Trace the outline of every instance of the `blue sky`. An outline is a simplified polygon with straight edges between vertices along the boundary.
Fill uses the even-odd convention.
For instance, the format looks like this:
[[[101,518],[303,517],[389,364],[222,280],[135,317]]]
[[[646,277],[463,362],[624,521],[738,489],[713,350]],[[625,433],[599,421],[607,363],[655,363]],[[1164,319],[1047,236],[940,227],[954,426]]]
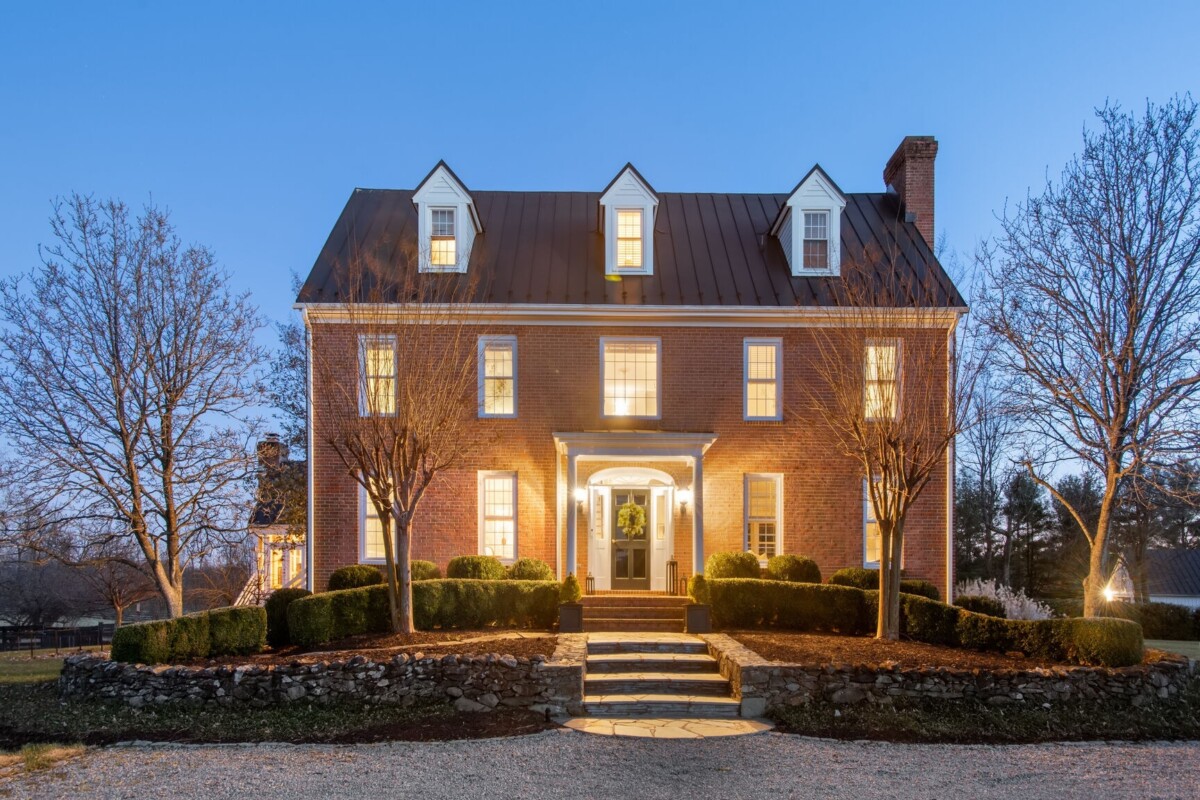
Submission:
[[[952,249],[965,253],[996,228],[994,215],[1074,154],[1093,107],[1111,99],[1136,108],[1200,86],[1200,60],[1194,50],[1200,3],[861,3],[648,2],[634,3],[173,3],[7,3],[0,6],[0,276],[21,273],[36,264],[53,197],[75,191],[169,206],[185,239],[211,245],[239,288],[250,290],[268,317],[281,320],[291,313],[290,273],[306,273],[353,187],[411,188],[443,157],[471,188],[600,190],[627,159],[664,191],[786,191],[818,160],[846,191],[879,191],[884,162],[905,133],[938,137],[937,224]]]

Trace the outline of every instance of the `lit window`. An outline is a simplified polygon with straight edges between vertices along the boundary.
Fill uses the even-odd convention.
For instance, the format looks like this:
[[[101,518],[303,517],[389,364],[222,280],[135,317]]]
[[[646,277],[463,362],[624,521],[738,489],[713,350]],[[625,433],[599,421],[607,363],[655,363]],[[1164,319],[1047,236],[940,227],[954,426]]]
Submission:
[[[864,566],[871,567],[878,567],[880,563],[880,534],[878,524],[866,481],[863,483],[864,505]]]
[[[431,265],[437,267],[455,267],[457,263],[455,224],[455,209],[449,208],[436,208],[431,210]]]
[[[745,339],[744,344],[744,416],[750,420],[778,420],[782,418],[780,373],[781,367],[782,344],[780,340]]]
[[[745,479],[746,549],[763,558],[771,558],[779,553],[779,507],[781,491],[782,475],[747,475]]]
[[[517,481],[515,472],[480,472],[479,477],[480,536],[480,552],[484,555],[496,557],[503,561],[513,561],[516,556],[516,501]]]
[[[390,337],[360,337],[361,396],[360,401],[360,413],[364,416],[386,416],[396,414],[396,392],[397,370],[394,339]]]
[[[643,211],[639,209],[617,210],[617,268],[622,269],[641,269],[643,265]]]
[[[822,211],[805,211],[804,216],[803,263],[804,268],[825,269],[829,268],[829,237],[828,212]]]
[[[516,337],[481,337],[479,346],[480,350],[479,399],[479,415],[485,417],[511,417],[516,415]]]
[[[898,411],[898,376],[899,342],[869,342],[865,349],[864,400],[864,417],[869,420],[895,419]]]
[[[601,340],[603,372],[603,417],[634,417],[659,418],[659,375],[658,340]]]
[[[365,489],[359,486],[360,503],[361,535],[361,546],[360,558],[361,562],[378,563],[385,563],[385,554],[382,523],[374,503],[370,499]]]

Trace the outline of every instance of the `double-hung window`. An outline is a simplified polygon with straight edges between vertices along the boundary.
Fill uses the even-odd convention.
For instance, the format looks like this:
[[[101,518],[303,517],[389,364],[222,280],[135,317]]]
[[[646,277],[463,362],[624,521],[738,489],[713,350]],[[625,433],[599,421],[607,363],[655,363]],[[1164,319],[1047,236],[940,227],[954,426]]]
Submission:
[[[617,209],[617,242],[616,265],[618,269],[643,269],[643,209]]]
[[[744,484],[745,533],[745,546],[747,550],[767,559],[780,553],[781,525],[782,474],[746,474]]]
[[[829,211],[803,211],[804,230],[803,243],[803,267],[810,269],[829,269]]]
[[[602,393],[602,417],[612,417],[661,418],[659,388],[661,380],[660,343],[659,339],[627,339],[601,338]]]
[[[479,339],[479,375],[478,379],[479,397],[479,417],[516,417],[517,385],[516,375],[517,355],[517,344],[515,336],[484,336]]]
[[[430,262],[433,267],[452,268],[457,267],[456,226],[456,208],[433,208],[429,211],[431,215]]]
[[[397,378],[397,368],[395,338],[391,336],[361,336],[359,341],[360,395],[359,403],[361,416],[390,416],[396,414]]]
[[[782,420],[781,378],[782,356],[782,339],[762,339],[746,338],[744,342],[744,419],[749,420]]]
[[[478,473],[480,553],[508,562],[516,559],[517,515],[517,474],[513,472],[497,472],[490,471]]]
[[[359,488],[360,550],[360,563],[385,563],[385,556],[382,521],[374,504],[371,500],[366,490],[360,484]]]
[[[864,380],[864,417],[869,420],[885,420],[897,418],[899,402],[899,368],[900,346],[899,340],[873,340],[867,342],[865,349]]]
[[[864,479],[863,486],[864,550],[863,563],[864,567],[871,567],[878,568],[880,564],[880,553],[881,541],[878,523],[867,483]]]

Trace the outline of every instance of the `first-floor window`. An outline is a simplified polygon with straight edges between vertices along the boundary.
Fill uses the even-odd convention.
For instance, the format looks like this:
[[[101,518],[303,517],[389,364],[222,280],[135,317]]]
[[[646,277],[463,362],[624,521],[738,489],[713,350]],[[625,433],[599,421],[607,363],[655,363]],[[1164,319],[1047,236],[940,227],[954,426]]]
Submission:
[[[866,481],[863,483],[864,503],[864,555],[863,559],[864,567],[871,567],[878,568],[880,564],[880,555],[881,541],[878,523]]]
[[[782,476],[769,474],[748,474],[745,478],[745,529],[746,549],[763,558],[769,558],[779,554]]]
[[[385,563],[385,556],[382,521],[374,504],[371,500],[365,488],[359,486],[360,502],[360,561],[366,563]]]
[[[493,556],[503,561],[513,561],[516,556],[516,536],[517,478],[515,472],[480,472],[479,480],[480,552],[484,555]]]

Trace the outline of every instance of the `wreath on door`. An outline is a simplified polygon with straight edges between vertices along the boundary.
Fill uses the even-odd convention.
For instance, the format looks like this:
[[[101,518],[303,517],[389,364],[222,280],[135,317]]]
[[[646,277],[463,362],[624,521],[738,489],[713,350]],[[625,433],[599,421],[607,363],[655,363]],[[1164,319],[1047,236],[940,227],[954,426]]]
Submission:
[[[646,512],[642,506],[631,500],[620,506],[618,511],[617,524],[624,532],[628,538],[634,539],[643,537],[646,521]]]

